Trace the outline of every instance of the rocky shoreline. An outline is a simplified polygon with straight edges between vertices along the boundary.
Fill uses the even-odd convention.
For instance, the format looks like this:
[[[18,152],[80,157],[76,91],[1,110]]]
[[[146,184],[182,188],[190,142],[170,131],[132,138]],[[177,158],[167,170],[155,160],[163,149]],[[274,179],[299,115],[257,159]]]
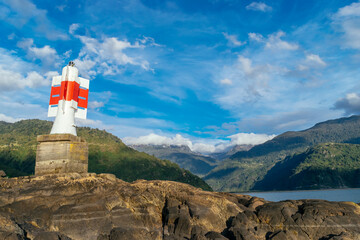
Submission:
[[[332,202],[321,200],[308,200],[269,202],[259,198],[245,195],[204,191],[186,184],[168,181],[149,181],[141,180],[129,183],[123,181],[110,174],[63,174],[0,179],[0,239],[29,239],[33,240],[71,239],[75,240],[156,239],[189,239],[194,240],[219,239],[360,239],[360,206],[351,202]]]

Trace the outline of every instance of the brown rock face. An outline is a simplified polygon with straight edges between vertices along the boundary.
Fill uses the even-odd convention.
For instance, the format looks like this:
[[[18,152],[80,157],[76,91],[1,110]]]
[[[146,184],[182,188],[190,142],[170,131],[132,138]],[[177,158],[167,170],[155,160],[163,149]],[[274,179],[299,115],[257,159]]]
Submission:
[[[137,181],[129,184],[109,174],[78,174],[74,173],[5,179],[0,179],[0,239],[63,239],[109,240],[144,239],[189,239],[194,240],[217,239],[360,239],[360,208],[357,204],[344,202],[332,202],[313,200],[270,202],[244,195],[208,192],[180,183],[165,181]]]

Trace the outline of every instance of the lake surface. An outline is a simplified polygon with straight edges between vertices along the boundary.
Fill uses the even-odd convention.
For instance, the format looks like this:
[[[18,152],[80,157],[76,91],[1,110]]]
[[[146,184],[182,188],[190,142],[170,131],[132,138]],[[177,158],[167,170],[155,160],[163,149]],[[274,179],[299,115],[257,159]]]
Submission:
[[[350,189],[341,189],[321,190],[317,190],[295,191],[282,191],[260,192],[255,192],[239,193],[242,194],[249,195],[258,197],[263,198],[269,201],[295,200],[306,199],[319,199],[331,201],[349,201],[357,203],[360,203],[360,188],[354,188]]]

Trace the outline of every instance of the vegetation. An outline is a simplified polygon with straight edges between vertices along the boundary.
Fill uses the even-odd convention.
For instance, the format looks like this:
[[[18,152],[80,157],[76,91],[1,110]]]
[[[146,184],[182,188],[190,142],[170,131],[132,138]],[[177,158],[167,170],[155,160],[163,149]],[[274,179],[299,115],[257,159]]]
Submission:
[[[326,144],[320,144],[309,149],[302,153],[287,157],[282,161],[276,164],[266,175],[263,180],[256,183],[253,189],[258,190],[278,190],[301,189],[339,188],[346,187],[360,187],[360,145],[356,144],[324,143]]]
[[[205,190],[211,190],[211,188],[200,178],[185,170],[180,168],[177,164],[171,162],[158,159],[145,153],[142,153],[128,147],[118,138],[111,134],[103,130],[93,129],[86,127],[77,127],[78,136],[85,138],[89,145],[89,172],[104,173],[110,173],[114,174],[119,178],[125,181],[133,181],[139,179],[153,180],[157,179],[162,180],[169,180],[187,183]],[[0,121],[0,169],[4,170],[8,176],[12,177],[19,176],[30,175],[34,173],[36,146],[36,136],[49,133],[53,122],[38,120],[24,120],[12,124]]]
[[[360,116],[353,116],[348,118],[342,118],[319,123],[307,130],[295,132],[286,132],[263,144],[255,146],[248,151],[240,151],[221,163],[208,174],[204,179],[215,189],[221,191],[229,191],[236,192],[254,189],[256,183],[262,180],[271,168],[277,163],[283,160],[288,156],[303,152],[310,147],[320,143],[332,142],[339,143],[360,143]]]

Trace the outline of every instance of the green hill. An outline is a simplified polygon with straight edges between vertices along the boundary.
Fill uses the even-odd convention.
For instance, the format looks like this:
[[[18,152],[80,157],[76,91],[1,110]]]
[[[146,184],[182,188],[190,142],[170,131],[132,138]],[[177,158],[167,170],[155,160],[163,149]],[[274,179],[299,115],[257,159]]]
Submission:
[[[313,147],[302,153],[287,157],[282,161],[277,163],[273,168],[269,170],[263,180],[256,183],[253,189],[256,190],[285,190],[335,188],[341,188],[345,187],[354,188],[360,186],[360,145],[356,144],[324,143]]]
[[[78,136],[85,138],[89,145],[89,172],[102,173],[110,173],[114,174],[119,178],[125,181],[133,181],[138,179],[155,180],[169,180],[187,183],[205,190],[211,190],[211,188],[200,178],[186,170],[182,169],[176,164],[166,160],[161,160],[149,155],[145,153],[139,152],[127,146],[117,137],[103,130],[93,129],[86,127],[77,127]],[[30,175],[34,173],[36,153],[36,135],[47,134],[51,131],[52,122],[40,120],[24,120],[14,123],[8,123],[0,121],[0,169],[4,170],[8,176],[12,177],[19,176]]]
[[[360,143],[360,116],[352,116],[352,117],[326,121],[318,124],[311,128],[303,131],[297,131],[287,132],[278,136],[271,140],[256,146],[247,151],[240,151],[221,163],[208,174],[204,179],[215,189],[221,191],[230,191],[235,192],[251,190],[255,187],[256,182],[261,181],[270,169],[278,162],[284,160],[287,156],[303,152],[309,147],[313,146],[320,143],[332,142],[341,143]]]

